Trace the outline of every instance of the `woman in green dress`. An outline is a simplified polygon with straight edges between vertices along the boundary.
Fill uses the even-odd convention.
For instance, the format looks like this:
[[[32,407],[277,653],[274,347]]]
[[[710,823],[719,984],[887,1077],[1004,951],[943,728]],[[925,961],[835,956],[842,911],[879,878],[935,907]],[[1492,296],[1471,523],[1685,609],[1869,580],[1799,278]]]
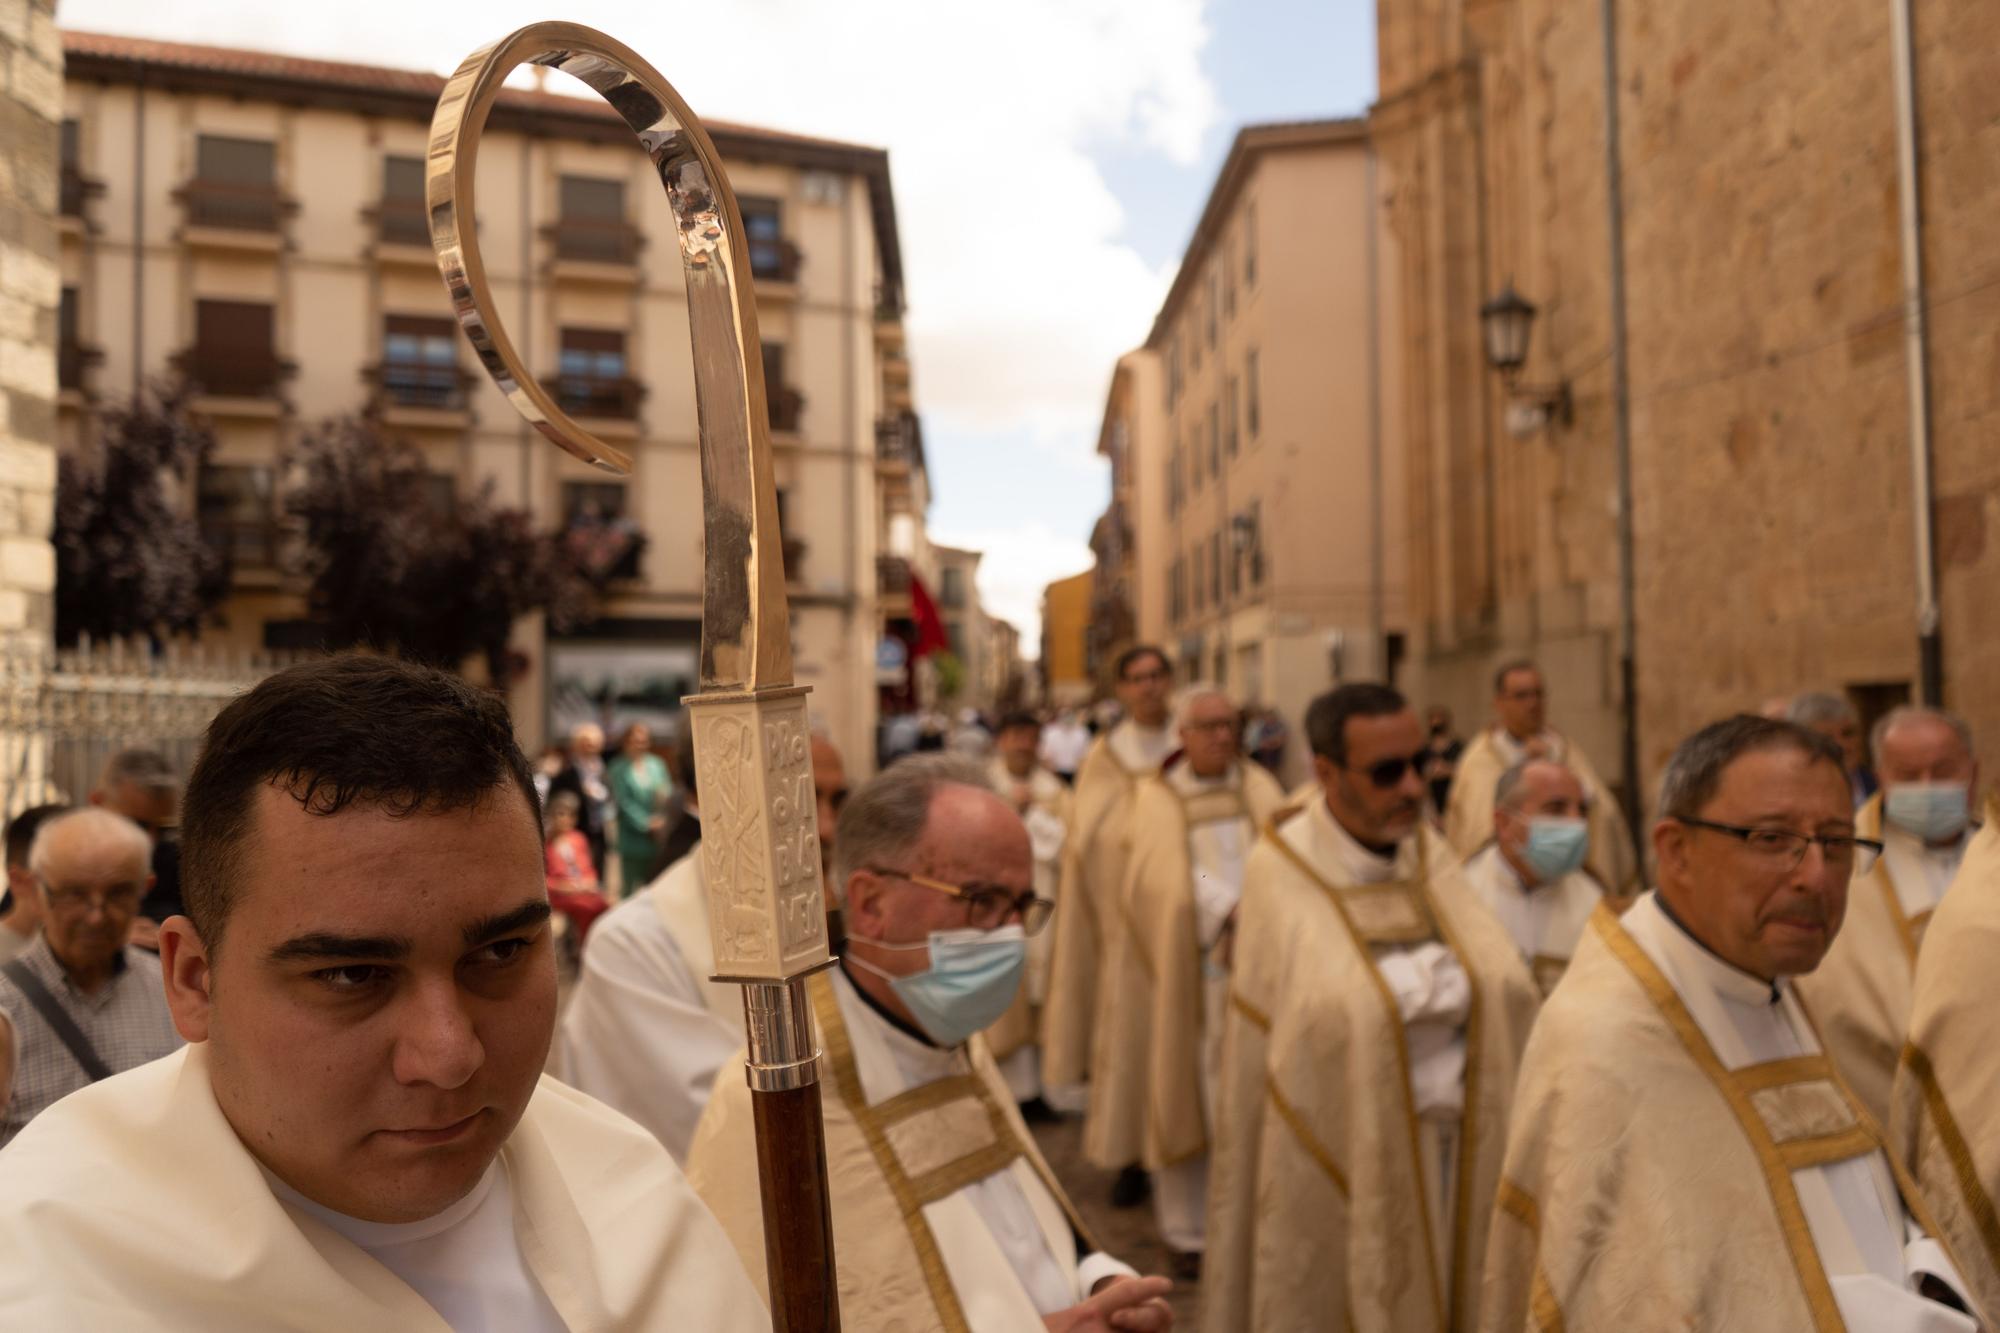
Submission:
[[[620,896],[630,896],[646,886],[664,829],[666,804],[672,793],[672,783],[663,760],[651,751],[651,733],[644,724],[635,723],[628,727],[620,741],[620,756],[609,767],[609,783],[616,812],[616,847],[621,869]]]

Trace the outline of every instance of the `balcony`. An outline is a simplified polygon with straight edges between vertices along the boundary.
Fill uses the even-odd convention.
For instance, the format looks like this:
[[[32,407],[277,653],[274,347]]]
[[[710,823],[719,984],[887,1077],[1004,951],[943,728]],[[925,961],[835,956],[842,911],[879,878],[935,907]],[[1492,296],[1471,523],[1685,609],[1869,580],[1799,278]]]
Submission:
[[[190,244],[218,248],[276,252],[281,246],[280,221],[298,209],[296,203],[282,196],[275,185],[205,181],[196,179],[175,190],[173,197],[185,206],[186,215],[182,238]]]
[[[297,364],[268,352],[247,356],[237,352],[222,353],[197,346],[172,355],[169,363],[196,390],[195,407],[199,412],[221,416],[276,417],[287,408],[279,393],[282,383],[296,374]]]
[[[645,239],[635,226],[620,218],[564,218],[543,227],[540,233],[551,241],[553,247],[552,276],[622,285],[638,281],[637,260]]]
[[[763,240],[752,239],[748,247],[753,279],[756,283],[787,288],[796,283],[802,263],[802,254],[797,244],[789,239]],[[782,291],[773,294],[787,294]]]
[[[800,583],[803,579],[803,563],[809,547],[804,539],[788,537],[782,540],[782,555],[785,572],[788,583]]]
[[[917,419],[911,414],[900,414],[879,418],[876,424],[876,453],[878,469],[891,472],[907,472],[917,460],[920,450],[917,440]]]
[[[623,422],[636,422],[639,405],[645,394],[645,388],[630,376],[609,377],[605,376],[560,375],[553,377],[556,401],[563,411],[573,416]]]
[[[59,212],[66,225],[81,227],[87,225],[85,210],[88,200],[101,195],[106,187],[102,181],[84,176],[78,167],[71,163],[65,163],[61,169],[59,180]]]
[[[909,618],[913,612],[911,591],[912,575],[908,561],[900,556],[877,556],[877,588],[880,613],[885,621]]]
[[[387,425],[421,429],[459,430],[471,425],[470,392],[475,376],[455,365],[392,361],[364,368],[363,377],[374,387],[369,408]]]
[[[361,213],[374,235],[372,251],[378,261],[434,268],[436,260],[431,247],[428,212],[424,199],[416,196],[384,197],[378,204],[361,209]]]
[[[804,395],[797,389],[783,384],[766,390],[770,429],[775,433],[784,434],[796,434],[799,430],[804,407]]]

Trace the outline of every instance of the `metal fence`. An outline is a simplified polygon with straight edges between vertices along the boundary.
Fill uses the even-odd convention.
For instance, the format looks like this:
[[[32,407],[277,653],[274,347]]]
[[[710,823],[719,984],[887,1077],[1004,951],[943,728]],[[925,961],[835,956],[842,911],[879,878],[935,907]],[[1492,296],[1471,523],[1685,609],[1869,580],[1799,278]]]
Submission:
[[[119,749],[142,746],[161,752],[184,778],[194,760],[209,720],[230,700],[291,660],[290,655],[232,651],[195,643],[172,642],[159,649],[120,642],[85,644],[55,653],[33,645],[0,645],[0,814],[9,817],[37,803],[82,801],[93,787],[106,760]]]

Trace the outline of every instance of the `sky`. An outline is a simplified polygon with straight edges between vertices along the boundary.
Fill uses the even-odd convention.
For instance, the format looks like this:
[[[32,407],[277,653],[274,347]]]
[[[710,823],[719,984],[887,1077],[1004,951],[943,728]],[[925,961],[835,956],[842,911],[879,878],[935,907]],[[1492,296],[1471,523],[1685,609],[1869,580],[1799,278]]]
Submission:
[[[1016,624],[1028,655],[1038,650],[1041,588],[1091,566],[1087,535],[1108,500],[1108,474],[1094,447],[1115,360],[1144,339],[1236,130],[1243,124],[1360,113],[1374,97],[1373,0],[738,0],[701,7],[572,0],[554,12],[545,0],[346,0],[330,5],[235,0],[60,0],[64,27],[448,72],[472,49],[525,23],[556,16],[598,27],[647,56],[699,114],[888,148],[904,258],[914,387],[932,476],[931,538],[985,552],[977,585],[988,611]]]

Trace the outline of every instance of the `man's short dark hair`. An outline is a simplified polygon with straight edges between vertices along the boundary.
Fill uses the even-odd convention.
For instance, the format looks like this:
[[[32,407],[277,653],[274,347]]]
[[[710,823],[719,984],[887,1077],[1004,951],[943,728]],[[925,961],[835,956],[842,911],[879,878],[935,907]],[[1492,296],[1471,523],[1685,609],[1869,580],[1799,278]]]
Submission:
[[[1007,712],[1000,717],[996,730],[996,736],[1020,728],[1032,728],[1039,731],[1043,725],[1041,719],[1033,712],[1018,709]]]
[[[1120,654],[1115,663],[1115,679],[1120,682],[1126,680],[1129,671],[1134,665],[1148,657],[1157,658],[1162,668],[1171,672],[1171,666],[1164,651],[1160,648],[1152,645],[1141,644],[1130,648]]]
[[[1504,663],[1496,670],[1493,680],[1495,696],[1504,693],[1506,680],[1512,674],[1522,671],[1534,671],[1539,677],[1540,669],[1536,662],[1527,658],[1515,658]]]
[[[1842,748],[1828,737],[1796,723],[1747,714],[1739,714],[1704,727],[1681,742],[1670,759],[1662,781],[1659,808],[1660,818],[1696,818],[1715,794],[1727,768],[1746,753],[1786,748],[1831,765],[1845,780],[1846,770]]]
[[[211,723],[186,789],[182,828],[182,890],[189,914],[209,950],[216,949],[234,902],[239,859],[260,788],[279,785],[313,815],[333,815],[353,805],[374,806],[396,817],[475,807],[497,788],[512,785],[539,828],[540,814],[536,791],[504,701],[442,671],[376,656],[349,654],[309,662],[272,675],[225,707]]]
[[[1405,711],[1409,706],[1404,696],[1392,687],[1374,683],[1352,683],[1342,685],[1314,699],[1307,709],[1304,724],[1310,752],[1345,767],[1348,757],[1345,727],[1350,718],[1389,716]]]
[[[16,815],[6,826],[4,834],[4,858],[6,867],[11,868],[27,866],[29,848],[37,831],[45,821],[69,808],[57,802],[31,807]]]

